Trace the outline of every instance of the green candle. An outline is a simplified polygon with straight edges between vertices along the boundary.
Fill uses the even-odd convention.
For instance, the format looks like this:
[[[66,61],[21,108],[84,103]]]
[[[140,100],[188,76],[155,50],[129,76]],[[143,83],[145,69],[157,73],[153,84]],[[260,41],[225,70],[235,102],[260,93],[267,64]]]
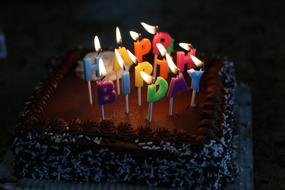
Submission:
[[[163,98],[166,94],[168,88],[168,84],[166,80],[165,79],[161,77],[157,77],[156,83],[148,85],[147,101],[150,103],[156,102]],[[159,86],[158,91],[156,91],[156,87],[157,85]]]

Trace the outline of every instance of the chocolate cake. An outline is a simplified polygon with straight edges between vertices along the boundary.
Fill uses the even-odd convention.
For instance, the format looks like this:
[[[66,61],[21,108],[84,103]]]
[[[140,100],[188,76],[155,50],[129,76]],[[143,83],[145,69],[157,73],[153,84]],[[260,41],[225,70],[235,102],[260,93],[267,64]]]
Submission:
[[[184,189],[222,189],[226,183],[233,179],[236,169],[232,157],[233,146],[232,140],[235,129],[235,76],[233,63],[221,58],[205,59],[205,73],[201,80],[200,90],[196,99],[197,107],[189,107],[191,95],[190,91],[178,94],[174,100],[174,115],[168,116],[168,97],[155,103],[153,109],[153,120],[150,124],[145,118],[148,107],[146,100],[146,88],[142,88],[143,104],[140,108],[137,104],[137,95],[133,84],[129,99],[130,113],[125,115],[124,108],[124,95],[118,96],[115,102],[105,105],[106,120],[101,121],[99,107],[96,103],[96,94],[94,94],[94,104],[90,106],[87,91],[87,83],[75,75],[74,70],[78,61],[87,53],[85,50],[78,49],[70,51],[52,70],[47,80],[41,82],[27,103],[17,126],[17,136],[14,144],[15,164],[15,174],[19,177],[26,177],[38,179],[54,179],[72,181],[113,182],[139,184],[148,184],[152,186],[159,186]],[[191,81],[188,75],[184,75],[185,79],[190,87]],[[93,91],[96,92],[96,85],[92,85]],[[130,68],[130,73],[134,73],[133,68]]]

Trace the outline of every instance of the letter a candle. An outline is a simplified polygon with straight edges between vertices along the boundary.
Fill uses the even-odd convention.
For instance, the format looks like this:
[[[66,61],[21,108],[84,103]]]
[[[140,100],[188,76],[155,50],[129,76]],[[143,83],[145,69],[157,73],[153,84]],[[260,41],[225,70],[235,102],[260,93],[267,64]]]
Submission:
[[[173,104],[174,96],[179,92],[187,91],[188,89],[188,87],[182,73],[179,70],[174,63],[170,55],[167,52],[166,56],[167,62],[170,69],[174,74],[178,74],[177,75],[176,77],[172,77],[171,80],[169,87],[169,89],[167,93],[167,97],[169,97],[169,115],[173,115]]]
[[[147,95],[147,100],[149,103],[149,108],[147,118],[147,119],[151,124],[152,119],[153,105],[153,103],[158,101],[163,98],[166,94],[168,88],[168,84],[166,80],[165,79],[161,77],[157,77],[157,79],[154,84],[154,82],[153,77],[143,71],[140,72],[140,73],[145,82],[149,84],[148,86]],[[156,92],[157,87],[158,85],[158,89]]]
[[[99,55],[101,51],[101,48],[99,40],[97,36],[95,36],[94,40],[95,52],[98,54],[95,57],[95,63],[93,64],[91,64],[89,59],[86,55],[86,57],[84,57],[83,62],[84,74],[84,78],[87,82],[88,86],[89,97],[89,101],[91,105],[93,104],[93,100],[92,93],[91,84],[92,76],[93,72],[95,72],[97,77],[99,76],[99,61],[100,57]]]
[[[114,85],[113,81],[109,80],[104,80],[104,78],[103,78],[100,80],[96,81],[97,86],[98,98],[98,102],[100,106],[102,120],[105,120],[104,105],[105,104],[109,103],[114,102],[116,97],[116,93],[114,90]],[[99,61],[100,74],[101,76],[105,76],[106,74],[106,72],[103,60],[101,58]]]
[[[164,32],[158,32],[158,26],[154,26],[147,24],[143,22],[141,22],[141,24],[147,32],[148,32],[154,35],[152,43],[154,58],[154,65],[153,76],[155,79],[157,70],[157,64],[156,60],[159,54],[159,50],[158,50],[156,45],[157,43],[161,43],[167,50],[169,53],[173,52],[173,47],[174,41],[168,33]]]

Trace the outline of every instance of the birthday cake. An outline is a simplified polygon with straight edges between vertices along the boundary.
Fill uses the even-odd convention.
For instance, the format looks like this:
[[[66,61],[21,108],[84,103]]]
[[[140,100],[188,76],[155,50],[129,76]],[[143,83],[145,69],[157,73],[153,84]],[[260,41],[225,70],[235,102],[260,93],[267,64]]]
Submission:
[[[45,81],[41,82],[27,103],[19,121],[14,145],[15,165],[15,174],[19,177],[26,177],[38,179],[54,179],[58,180],[142,184],[183,189],[221,189],[234,178],[236,170],[232,157],[233,151],[233,134],[235,130],[235,76],[233,63],[221,58],[202,58],[203,63],[202,69],[195,65],[195,57],[192,57],[193,71],[204,71],[199,84],[191,73],[180,67],[174,72],[167,71],[167,78],[160,63],[156,66],[157,77],[149,77],[153,80],[148,82],[142,75],[147,74],[148,68],[141,69],[140,75],[136,75],[140,65],[131,64],[123,66],[120,72],[114,74],[111,70],[116,71],[111,57],[115,57],[115,62],[121,63],[120,51],[101,51],[99,70],[92,73],[87,81],[86,66],[86,57],[96,58],[96,55],[81,49],[76,49],[67,53],[65,57],[56,64]],[[78,64],[82,64],[83,59],[85,81],[78,77]],[[167,62],[174,60],[178,61],[178,53],[170,57],[168,53]],[[122,85],[120,96],[115,84],[117,80]],[[136,80],[138,76],[142,77],[142,87]],[[187,61],[182,66],[190,69]],[[164,60],[161,56],[157,56],[156,60]],[[125,79],[126,74],[130,80]]]

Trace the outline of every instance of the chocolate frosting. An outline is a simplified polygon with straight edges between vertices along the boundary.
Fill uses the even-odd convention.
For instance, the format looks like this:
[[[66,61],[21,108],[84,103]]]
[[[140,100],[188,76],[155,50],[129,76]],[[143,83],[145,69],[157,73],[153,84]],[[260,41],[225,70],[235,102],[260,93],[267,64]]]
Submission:
[[[121,122],[118,126],[117,129],[117,136],[121,139],[127,141],[131,141],[133,140],[137,137],[136,132],[131,126],[130,124]]]
[[[48,123],[49,129],[48,128],[49,132],[53,132],[62,133],[67,131],[68,123],[63,119],[59,119],[61,118],[52,120]]]
[[[104,120],[102,121],[101,121],[98,129],[99,129],[100,134],[104,137],[109,137],[109,138],[114,136],[115,132],[115,127],[113,121],[109,120]]]
[[[172,142],[175,138],[174,134],[167,129],[163,128],[159,128],[159,130],[158,128],[156,132],[157,136],[158,141],[159,140],[163,140],[168,142]]]
[[[93,121],[88,120],[84,122],[83,122],[81,126],[82,126],[83,131],[85,135],[93,136],[95,137],[100,135],[100,132],[98,128],[99,127],[98,123],[97,123]]]
[[[82,122],[79,118],[75,118],[71,120],[68,126],[69,130],[69,132],[74,133],[82,133],[83,129],[82,131],[82,125],[81,127],[82,123]]]
[[[144,126],[146,127],[142,127],[138,128],[138,138],[145,141],[149,141],[153,140],[153,136],[154,134],[151,127],[149,126]]]

